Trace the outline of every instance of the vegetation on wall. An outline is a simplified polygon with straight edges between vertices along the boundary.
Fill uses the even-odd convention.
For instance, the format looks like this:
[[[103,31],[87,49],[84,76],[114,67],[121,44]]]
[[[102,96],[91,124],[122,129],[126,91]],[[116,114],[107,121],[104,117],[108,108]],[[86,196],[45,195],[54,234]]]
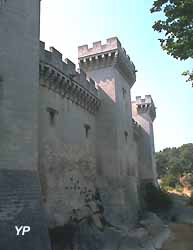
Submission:
[[[193,58],[193,0],[155,0],[151,9],[151,13],[159,12],[164,15],[163,20],[159,20],[154,23],[153,28],[154,30],[163,34],[163,38],[159,39],[161,44],[162,49],[166,51],[170,55],[176,59],[185,60]],[[191,82],[193,87],[193,69],[184,72],[183,75],[188,76],[187,81]]]

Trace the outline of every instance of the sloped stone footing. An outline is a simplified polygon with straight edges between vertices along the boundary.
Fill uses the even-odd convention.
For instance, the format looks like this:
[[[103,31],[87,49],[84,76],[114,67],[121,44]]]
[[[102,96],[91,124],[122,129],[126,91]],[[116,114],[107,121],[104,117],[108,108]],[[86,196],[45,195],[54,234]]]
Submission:
[[[76,244],[77,249],[84,250],[156,250],[161,249],[164,242],[169,238],[170,232],[167,226],[163,224],[161,220],[157,216],[150,214],[148,218],[142,221],[141,226],[137,228],[132,228],[134,230],[126,231],[117,227],[105,227],[104,231],[100,231],[92,224],[85,222],[79,225],[79,231]]]
[[[41,203],[40,194],[40,188],[39,184],[38,179],[35,172],[24,170],[0,170],[0,249],[5,250],[50,250],[49,240],[48,235],[48,229],[44,210]],[[29,226],[31,230],[27,234],[22,235],[22,231],[18,236],[15,226],[19,227],[22,226]]]

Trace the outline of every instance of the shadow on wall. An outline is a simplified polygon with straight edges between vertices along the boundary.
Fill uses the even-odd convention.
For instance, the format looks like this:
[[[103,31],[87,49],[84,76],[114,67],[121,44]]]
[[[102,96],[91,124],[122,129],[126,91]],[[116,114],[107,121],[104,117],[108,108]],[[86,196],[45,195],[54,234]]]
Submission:
[[[105,143],[108,148],[110,149],[114,143],[113,142],[116,136],[115,131],[113,124],[114,124],[114,120],[112,114],[112,110],[114,110],[116,105],[115,103],[106,93],[100,86],[98,86],[98,90],[100,94],[101,104],[99,111],[96,114],[96,155],[97,153],[96,160],[96,167],[97,175],[99,176],[103,176],[105,171],[104,172],[103,165],[103,157],[101,154],[101,146]],[[112,151],[112,155],[109,155],[109,158],[110,158],[112,157],[113,153]],[[109,124],[113,125],[110,129]],[[110,136],[112,138],[110,142],[109,141]],[[109,159],[109,163],[112,161]],[[107,79],[104,80],[107,81]]]
[[[137,145],[138,164],[138,168],[139,178],[142,180],[153,180],[152,175],[152,165],[153,165],[151,156],[150,139],[148,133],[140,126],[136,126],[138,127],[134,127],[134,138]]]
[[[122,173],[122,168],[126,167],[129,169],[125,169],[125,173],[133,173],[131,166],[128,161],[128,154],[127,150],[129,150],[129,141],[132,136],[128,133],[130,133],[129,128],[129,121],[128,123],[128,127],[124,125],[125,117],[124,119],[125,106],[123,102],[123,108],[119,102],[118,104],[117,90],[115,90],[115,96],[111,97],[107,94],[105,90],[98,85],[98,89],[101,101],[101,105],[99,110],[96,114],[96,146],[97,158],[96,156],[97,174],[100,176],[106,176],[105,171],[106,173],[110,172],[112,174],[115,170],[113,167],[116,164],[121,164],[117,168],[117,172],[116,176]],[[105,77],[102,82],[108,83],[113,81],[113,79],[109,77]],[[120,157],[119,151],[123,152],[123,159],[119,159]],[[133,119],[126,114],[128,121]],[[122,110],[123,112],[123,116],[118,116]],[[127,166],[122,166],[126,162]],[[119,142],[123,139],[122,143]],[[121,147],[121,150],[117,147]],[[124,155],[123,151],[124,149],[125,155]],[[110,165],[112,165],[111,169]]]
[[[51,249],[54,250],[55,250],[74,249],[75,241],[76,243],[77,230],[78,228],[76,224],[70,223],[68,224],[63,225],[65,226],[58,226],[52,229],[49,229],[49,233],[51,244]]]

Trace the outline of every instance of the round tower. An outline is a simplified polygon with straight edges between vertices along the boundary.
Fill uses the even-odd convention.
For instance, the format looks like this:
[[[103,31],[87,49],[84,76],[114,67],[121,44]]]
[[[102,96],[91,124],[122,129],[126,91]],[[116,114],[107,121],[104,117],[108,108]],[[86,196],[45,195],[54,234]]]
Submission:
[[[0,249],[10,249],[19,250],[23,249],[32,250],[49,249],[46,224],[44,219],[41,201],[41,194],[39,180],[37,171],[38,159],[38,135],[37,131],[38,117],[38,101],[39,79],[39,50],[40,0],[1,0],[0,3],[0,233],[1,237],[0,242]],[[22,231],[18,236],[15,226],[19,227],[22,225],[30,227],[30,231],[22,237]]]

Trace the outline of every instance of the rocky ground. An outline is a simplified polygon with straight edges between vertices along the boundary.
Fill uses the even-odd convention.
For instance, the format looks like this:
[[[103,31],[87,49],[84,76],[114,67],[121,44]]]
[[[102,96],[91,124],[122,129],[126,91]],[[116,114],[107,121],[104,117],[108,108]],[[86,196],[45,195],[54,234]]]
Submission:
[[[173,222],[169,224],[169,228],[171,233],[168,239],[163,245],[161,249],[162,250],[193,250],[193,207],[189,206],[188,203],[188,197],[182,195],[176,194],[172,194],[172,198],[174,201],[174,206],[172,212],[172,220]]]
[[[70,239],[66,233],[64,234],[68,237],[67,243],[69,240],[68,246],[62,247],[64,243],[58,244],[61,246],[57,249],[102,250],[174,250],[193,250],[193,208],[187,205],[188,198],[179,196],[175,194],[172,198],[175,201],[172,209],[169,214],[168,212],[159,216],[151,212],[145,212],[141,218],[135,226],[128,228],[123,225],[113,225],[102,217],[98,213],[94,213],[89,219],[81,220],[77,227],[76,234]],[[61,239],[57,240],[58,243],[62,239],[63,241],[64,227],[61,232]],[[73,228],[68,228],[69,235],[72,235]]]
[[[193,225],[191,224],[174,224],[174,223],[169,225],[171,232],[169,239],[164,243],[161,249],[162,250],[193,250]]]
[[[149,213],[147,219],[139,223],[141,227],[134,231],[133,236],[133,240],[138,237],[138,241],[139,245],[135,248],[130,249],[134,250],[138,249],[143,250],[193,250],[193,207],[188,205],[189,199],[187,196],[175,194],[172,194],[171,197],[173,201],[173,207],[168,215],[166,220],[162,219],[161,221],[155,214]]]
[[[79,249],[84,250],[88,249],[103,250],[110,250],[108,249],[115,250],[156,250],[160,249],[163,244],[168,238],[170,234],[170,230],[169,229],[158,216],[153,213],[148,212],[145,216],[139,223],[139,224],[132,228],[128,231],[123,228],[115,227],[111,226],[106,228],[103,232],[99,232],[94,226],[87,227],[89,226],[85,224],[82,224],[80,232],[80,236]]]

